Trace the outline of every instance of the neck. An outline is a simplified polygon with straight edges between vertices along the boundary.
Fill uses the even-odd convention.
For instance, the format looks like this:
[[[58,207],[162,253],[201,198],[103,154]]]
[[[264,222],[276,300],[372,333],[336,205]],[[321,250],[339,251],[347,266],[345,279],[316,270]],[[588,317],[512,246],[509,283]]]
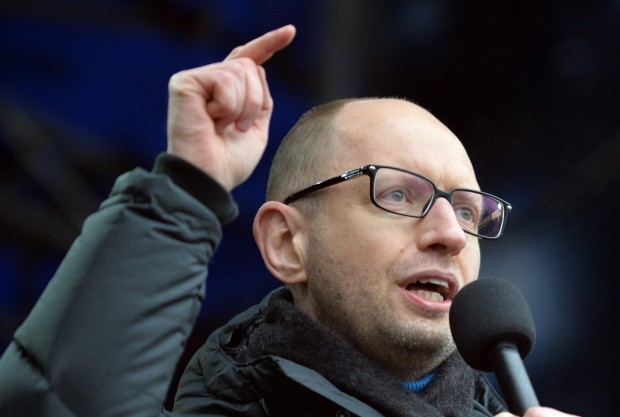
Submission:
[[[439,349],[413,349],[391,350],[385,349],[380,352],[366,352],[361,346],[356,346],[363,354],[399,380],[404,381],[413,381],[424,377],[440,366],[455,350],[454,346],[450,345]]]

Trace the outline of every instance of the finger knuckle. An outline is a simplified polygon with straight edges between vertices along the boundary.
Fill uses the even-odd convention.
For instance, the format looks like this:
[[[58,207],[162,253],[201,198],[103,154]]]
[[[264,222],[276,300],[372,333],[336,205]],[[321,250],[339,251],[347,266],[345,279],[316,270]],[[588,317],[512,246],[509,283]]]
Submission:
[[[241,74],[249,74],[257,71],[257,64],[250,58],[246,57],[242,57],[234,60],[234,64],[237,71]]]
[[[241,58],[236,59],[237,63],[243,67],[247,67],[252,68],[256,67],[256,65],[254,61],[251,58],[247,57],[239,57]]]
[[[271,109],[273,107],[274,103],[274,102],[273,98],[269,95],[265,100],[264,104],[267,108]]]
[[[263,97],[257,94],[251,94],[253,95],[249,95],[246,99],[246,105],[252,109],[256,108],[257,109],[261,107],[263,103]]]
[[[234,100],[219,100],[218,103],[219,111],[223,114],[228,114],[233,113],[236,109],[236,104]]]
[[[224,86],[229,87],[233,85],[236,81],[238,77],[237,76],[234,72],[224,71],[223,71],[217,75],[217,79],[220,84]]]
[[[185,71],[181,71],[174,74],[170,78],[168,84],[168,88],[170,93],[180,93],[185,90],[189,77],[189,73],[186,69]]]
[[[237,55],[240,51],[242,47],[243,46],[237,46],[230,52],[229,57],[233,57]]]

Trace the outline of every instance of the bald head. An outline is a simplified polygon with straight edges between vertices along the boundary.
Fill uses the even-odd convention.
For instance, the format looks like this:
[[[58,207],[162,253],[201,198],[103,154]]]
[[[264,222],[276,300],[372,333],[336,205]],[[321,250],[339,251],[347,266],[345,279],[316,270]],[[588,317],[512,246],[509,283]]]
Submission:
[[[453,164],[455,177],[471,177],[466,186],[477,188],[469,159],[461,143],[449,129],[429,112],[416,104],[402,99],[363,98],[338,100],[314,108],[304,114],[283,140],[275,156],[270,173],[267,195],[267,200],[282,200],[291,194],[316,182],[342,173],[348,170],[371,163],[404,167],[419,166],[418,172],[423,175],[438,172],[445,163]],[[432,180],[442,181],[445,174],[440,178]]]
[[[267,201],[280,201],[299,189],[319,180],[322,161],[330,154],[328,149],[333,139],[336,135],[333,122],[335,116],[345,105],[354,100],[350,99],[343,99],[330,102],[313,108],[304,114],[291,129],[282,141],[273,159],[267,187]]]

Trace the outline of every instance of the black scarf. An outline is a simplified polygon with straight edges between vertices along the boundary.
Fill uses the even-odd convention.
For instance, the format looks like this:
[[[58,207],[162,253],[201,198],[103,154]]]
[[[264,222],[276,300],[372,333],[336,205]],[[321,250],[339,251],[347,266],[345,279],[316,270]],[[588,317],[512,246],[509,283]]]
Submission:
[[[289,299],[290,293],[283,296],[273,296],[264,314],[264,321],[251,333],[248,345],[247,356],[256,358],[265,355],[277,355],[313,369],[329,380],[341,390],[367,403],[388,417],[433,417],[438,416],[463,417],[472,415],[474,392],[474,371],[466,365],[457,352],[451,355],[437,370],[437,375],[427,388],[421,394],[415,394],[403,386],[401,382],[364,356],[347,342],[297,309]]]

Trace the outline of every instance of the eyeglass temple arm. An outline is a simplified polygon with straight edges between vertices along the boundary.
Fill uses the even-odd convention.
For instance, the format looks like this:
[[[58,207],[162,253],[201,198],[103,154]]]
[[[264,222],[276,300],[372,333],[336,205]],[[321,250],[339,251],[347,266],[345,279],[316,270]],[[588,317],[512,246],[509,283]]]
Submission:
[[[339,176],[328,179],[317,183],[299,191],[291,195],[281,202],[284,204],[288,204],[305,196],[311,193],[330,186],[337,184],[358,176],[365,174],[364,167],[351,170]]]

